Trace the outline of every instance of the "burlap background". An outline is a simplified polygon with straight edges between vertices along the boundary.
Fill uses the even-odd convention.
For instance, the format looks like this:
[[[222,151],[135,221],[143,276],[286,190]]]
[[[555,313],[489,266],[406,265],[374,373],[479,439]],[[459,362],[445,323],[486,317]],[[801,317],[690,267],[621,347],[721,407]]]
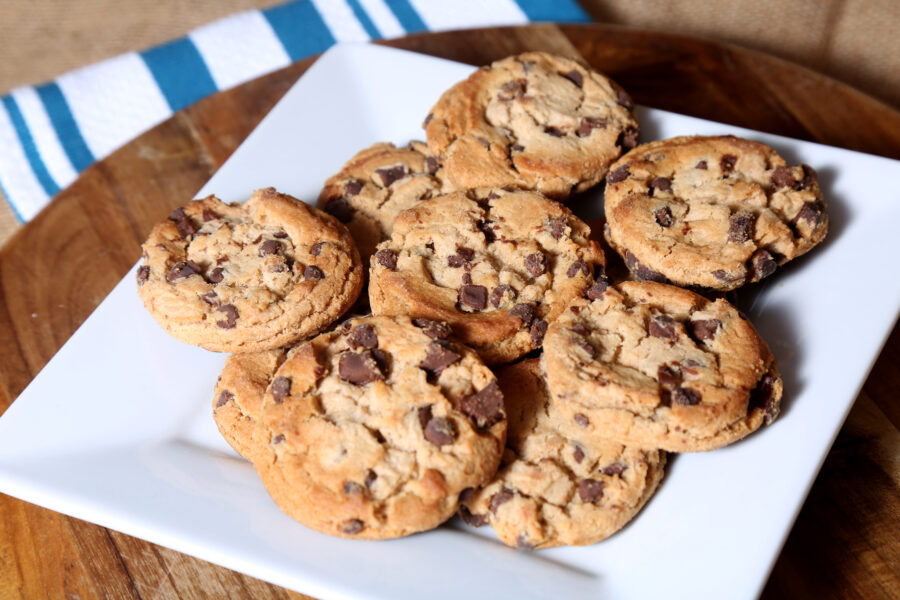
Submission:
[[[786,58],[846,82],[896,107],[900,102],[900,0],[682,0],[580,0],[596,21],[689,35],[742,45]],[[193,28],[236,11],[276,4],[279,0],[0,0],[0,93],[17,85],[41,83],[65,71],[124,52],[141,49],[178,37]],[[0,202],[0,246],[18,227],[5,202]]]

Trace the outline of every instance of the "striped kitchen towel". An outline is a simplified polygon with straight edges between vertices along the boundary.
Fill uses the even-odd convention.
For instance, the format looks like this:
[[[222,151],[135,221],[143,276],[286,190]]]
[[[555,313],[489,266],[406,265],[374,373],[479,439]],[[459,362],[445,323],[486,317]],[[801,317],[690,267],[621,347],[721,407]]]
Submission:
[[[514,25],[537,21],[590,22],[590,18],[575,0],[296,0],[267,9],[243,12],[200,27],[184,37],[142,52],[126,54],[61,75],[55,80],[39,86],[16,88],[2,98],[0,113],[0,185],[19,222],[27,222],[39,212],[59,190],[69,185],[85,168],[180,109],[216,91],[229,88],[321,51],[339,42],[401,37],[409,33],[500,25]]]

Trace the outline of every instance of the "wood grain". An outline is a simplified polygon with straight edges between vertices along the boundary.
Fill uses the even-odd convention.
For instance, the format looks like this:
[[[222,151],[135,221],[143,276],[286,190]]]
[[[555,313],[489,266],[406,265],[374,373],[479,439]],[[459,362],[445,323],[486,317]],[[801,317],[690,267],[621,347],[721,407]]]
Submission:
[[[6,408],[140,256],[139,245],[154,223],[194,194],[313,61],[302,61],[273,74],[209,98],[181,112],[85,171],[51,206],[21,230],[0,253],[0,412]],[[679,37],[600,25],[574,26],[545,25],[410,36],[387,44],[477,65],[532,48],[581,57],[625,86],[640,104],[900,159],[900,113],[848,87],[795,65],[756,52]],[[900,378],[900,334],[894,331],[821,472],[763,594],[767,598],[895,598],[900,596],[900,486],[900,411],[895,400]],[[0,600],[16,598],[302,598],[306,597],[156,545],[0,495]]]

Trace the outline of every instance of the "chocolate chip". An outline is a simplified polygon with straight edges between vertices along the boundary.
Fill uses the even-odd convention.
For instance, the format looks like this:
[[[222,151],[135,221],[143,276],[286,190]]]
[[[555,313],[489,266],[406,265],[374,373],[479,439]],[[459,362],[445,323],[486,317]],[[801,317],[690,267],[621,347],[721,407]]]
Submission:
[[[345,495],[350,496],[362,496],[365,494],[365,490],[361,484],[351,481],[345,481],[343,487],[343,491]]]
[[[341,355],[339,362],[339,375],[341,379],[352,384],[361,385],[385,379],[380,366],[371,350],[366,350],[360,353],[354,353],[348,352]]]
[[[525,149],[523,145],[519,144],[514,144],[510,146],[510,152],[523,152]]]
[[[284,442],[285,438],[286,437],[282,434],[278,434],[278,435],[273,436],[270,441],[271,445],[276,445]]]
[[[657,378],[660,385],[669,388],[677,386],[681,380],[680,373],[674,368],[668,365],[660,365],[657,372]]]
[[[376,169],[375,172],[381,180],[384,187],[387,187],[396,181],[407,176],[407,168],[403,165],[399,165],[391,168]]]
[[[502,101],[510,101],[524,95],[526,90],[527,82],[525,79],[515,79],[507,82],[500,86],[500,90],[498,93],[498,99]]]
[[[574,83],[577,87],[582,88],[583,86],[583,76],[578,70],[573,70],[567,73],[561,73],[560,75]]]
[[[701,400],[700,394],[688,388],[681,387],[677,387],[672,391],[671,400],[673,404],[684,406],[691,406],[699,404]]]
[[[594,280],[594,282],[586,289],[585,294],[586,298],[593,300],[600,299],[609,286],[609,282],[605,275],[601,275]]]
[[[234,398],[234,394],[230,391],[224,389],[220,394],[217,400],[216,404],[216,408],[220,408],[226,404]]]
[[[668,339],[672,341],[677,340],[678,335],[675,326],[675,320],[666,315],[653,316],[648,324],[648,332],[651,336],[664,339]]]
[[[583,273],[585,276],[589,276],[591,274],[591,270],[585,262],[581,260],[577,260],[571,264],[567,270],[567,276],[570,278],[577,276],[579,272]]]
[[[779,166],[773,170],[771,177],[771,181],[776,189],[789,188],[793,188],[796,182],[793,173],[793,169],[788,166]]]
[[[291,379],[284,376],[279,376],[274,378],[271,384],[271,390],[274,401],[279,404],[283,402],[285,398],[290,395],[291,385]]]
[[[354,535],[360,532],[364,527],[364,523],[359,519],[354,518],[343,521],[340,526],[340,531],[345,534],[350,535]]]
[[[432,405],[418,407],[417,412],[417,417],[424,434],[425,427],[432,417]]]
[[[730,154],[725,154],[720,160],[720,167],[724,175],[728,175],[734,170],[738,157]]]
[[[780,411],[779,403],[775,396],[775,384],[777,380],[775,377],[769,374],[764,374],[759,381],[757,385],[751,393],[748,408],[748,412],[755,409],[761,409],[764,413],[765,424],[768,425],[779,415]]]
[[[695,166],[696,169],[707,170],[708,168],[707,161],[705,160],[700,160]]]
[[[349,197],[355,196],[359,194],[363,188],[364,185],[363,182],[357,179],[350,179],[344,186],[344,193]]]
[[[215,304],[216,298],[217,300],[217,295],[215,291],[210,291],[200,296],[202,300],[209,304]]]
[[[549,219],[549,225],[550,233],[553,238],[558,240],[564,235],[567,224],[565,217],[558,217]]]
[[[813,168],[806,164],[802,164],[801,167],[803,171],[803,178],[800,183],[800,189],[807,189],[817,183],[817,172]]]
[[[480,231],[484,234],[485,238],[485,242],[489,244],[496,240],[496,235],[493,229],[493,221],[483,221],[479,220],[476,225]]]
[[[594,129],[605,129],[609,123],[606,120],[586,117],[581,119],[575,132],[578,137],[589,137]]]
[[[189,218],[186,213],[184,207],[178,207],[172,211],[168,217],[168,220],[178,223],[176,222]]]
[[[239,315],[237,309],[232,305],[228,304],[228,305],[217,306],[216,311],[224,313],[225,317],[225,320],[221,320],[216,322],[220,328],[229,329],[236,327],[236,320]]]
[[[673,217],[670,209],[667,205],[659,208],[654,211],[654,216],[657,223],[659,226],[667,228],[671,226],[673,222]]]
[[[491,513],[496,514],[500,506],[504,503],[512,499],[514,495],[513,491],[506,488],[503,488],[502,490],[492,495],[489,500],[488,505]]]
[[[542,319],[537,319],[532,324],[530,330],[530,334],[532,345],[536,347],[541,345],[544,337],[548,328],[548,323]]]
[[[208,277],[208,281],[212,283],[220,283],[224,278],[224,269],[221,267],[215,267],[211,272]]]
[[[467,284],[462,286],[459,290],[458,295],[458,300],[459,304],[467,306],[475,310],[482,310],[486,307],[487,301],[487,290],[484,286]]]
[[[200,273],[201,269],[197,264],[192,261],[179,261],[169,269],[166,275],[166,280],[171,283]]]
[[[630,176],[630,173],[628,165],[624,165],[609,173],[606,178],[608,184],[614,184],[623,181]]]
[[[614,462],[607,466],[603,469],[603,473],[610,476],[616,476],[620,475],[627,469],[627,465],[623,463],[619,462]]]
[[[322,248],[326,242],[317,242],[311,246],[310,251],[311,256],[320,256]]]
[[[460,505],[459,510],[459,514],[462,520],[467,524],[474,527],[480,527],[487,523],[487,515],[474,514],[464,505]]]
[[[433,118],[433,114],[429,113],[424,120],[422,126],[423,129],[426,128]]]
[[[413,325],[423,330],[423,333],[431,339],[445,339],[449,337],[451,333],[451,329],[446,323],[422,318],[417,318],[412,320]]]
[[[348,223],[353,219],[354,209],[344,198],[336,198],[327,203],[324,208],[325,212],[329,213],[343,223]]]
[[[305,280],[317,280],[324,279],[325,275],[319,267],[312,265],[308,265],[304,270],[303,275]]]
[[[142,285],[148,281],[150,274],[150,266],[141,266],[137,271],[136,277],[137,279],[138,285]]]
[[[517,317],[522,321],[523,325],[528,326],[532,323],[535,315],[535,310],[533,306],[529,304],[520,303],[515,305],[508,313],[512,316]]]
[[[705,341],[714,339],[719,327],[722,325],[722,321],[718,319],[697,319],[689,322],[690,331],[693,337],[698,340]]]
[[[771,253],[766,250],[761,249],[754,253],[750,260],[754,280],[760,280],[774,273],[777,269],[777,265]]]
[[[216,264],[219,265],[229,262],[230,260],[228,256],[222,256],[216,259]]]
[[[752,228],[757,216],[749,212],[739,212],[730,217],[729,221],[728,242],[743,243],[749,241],[752,236]]]
[[[616,145],[621,147],[625,151],[633,149],[637,144],[639,135],[638,130],[632,127],[626,127],[619,135],[616,141]]]
[[[473,249],[465,247],[457,248],[457,253],[448,257],[448,266],[456,268],[461,267],[472,260],[475,254]]]
[[[430,175],[435,175],[441,166],[441,162],[435,157],[429,156],[425,158],[425,162],[426,172]]]
[[[348,343],[351,348],[355,350],[361,347],[369,349],[372,349],[378,346],[378,338],[372,325],[367,324],[363,324],[353,328],[348,338]]]
[[[668,178],[662,177],[657,177],[650,182],[649,187],[651,196],[655,194],[653,193],[657,190],[664,192],[672,192],[671,182]]]
[[[587,416],[581,413],[576,413],[573,417],[574,422],[580,426],[585,427],[589,426],[590,422]]]
[[[602,497],[604,491],[605,483],[591,478],[587,478],[578,483],[578,494],[583,503],[594,503]]]
[[[617,103],[624,107],[629,109],[633,108],[634,104],[633,100],[630,95],[622,89],[617,89]]]
[[[438,376],[447,367],[460,360],[460,354],[453,350],[447,341],[434,341],[429,344],[425,358],[418,366],[426,371],[432,376]]]
[[[791,222],[795,226],[799,220],[804,220],[815,228],[819,225],[822,219],[823,209],[824,207],[818,201],[814,202],[808,201],[803,204],[800,210]]]
[[[185,218],[180,220],[175,223],[177,231],[178,231],[182,238],[186,238],[197,232],[197,229],[189,218]]]
[[[374,256],[378,263],[390,270],[396,270],[397,266],[397,253],[388,249],[381,249],[376,252]]]
[[[371,488],[371,487],[377,479],[377,473],[373,469],[369,469],[365,478],[364,483],[367,488]]]
[[[429,420],[424,430],[424,438],[436,446],[441,446],[453,443],[457,437],[457,433],[455,425],[451,420],[444,417],[435,417]]]
[[[472,394],[463,397],[459,402],[459,409],[471,419],[478,428],[488,428],[504,418],[503,410],[504,408],[503,395],[495,378],[482,389]]]
[[[545,133],[553,137],[563,137],[567,134],[558,128],[551,126],[549,126],[544,129]]]
[[[461,278],[462,282],[462,283],[467,285],[472,284],[472,278],[470,274],[471,273],[465,272],[467,273],[463,273]]]
[[[202,214],[202,218],[204,222],[215,220],[220,217],[216,213],[209,209],[203,209]]]
[[[630,251],[626,249],[625,261],[627,266],[635,275],[641,279],[661,283],[667,283],[668,281],[664,275],[647,267],[639,262],[634,254]]]
[[[583,350],[587,353],[590,358],[595,358],[596,354],[596,349],[588,341],[584,339],[579,337],[574,339],[574,342]]]
[[[533,253],[526,256],[525,261],[526,268],[533,278],[543,275],[546,271],[546,258],[543,253],[537,252],[538,253]]]
[[[280,253],[282,249],[282,243],[276,240],[267,240],[261,244],[258,251],[258,256],[263,257],[269,255]]]
[[[505,296],[509,295],[510,299],[514,300],[516,296],[515,290],[510,285],[502,284],[493,289],[490,296],[490,302],[495,308],[499,308]]]

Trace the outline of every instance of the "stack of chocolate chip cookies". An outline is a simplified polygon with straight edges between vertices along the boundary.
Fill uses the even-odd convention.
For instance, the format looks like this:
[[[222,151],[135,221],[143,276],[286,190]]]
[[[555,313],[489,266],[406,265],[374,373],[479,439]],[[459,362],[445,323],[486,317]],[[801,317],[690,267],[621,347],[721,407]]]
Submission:
[[[568,58],[533,51],[484,66],[443,94],[423,121],[427,142],[379,143],[362,150],[324,184],[316,208],[273,189],[258,190],[244,204],[228,205],[211,196],[177,209],[151,232],[137,276],[139,294],[150,313],[174,338],[215,351],[231,353],[213,393],[213,414],[220,431],[234,450],[253,464],[270,495],[284,512],[315,531],[353,539],[389,539],[435,528],[457,514],[470,526],[490,524],[504,543],[525,549],[596,543],[621,529],[647,502],[662,481],[667,452],[708,451],[733,443],[778,417],[783,385],[772,353],[745,316],[723,298],[724,293],[772,275],[780,265],[812,249],[828,232],[828,216],[813,168],[789,165],[767,145],[733,137],[681,137],[638,145],[639,127],[630,95],[603,75]],[[597,234],[564,203],[605,180],[605,220],[600,227],[607,243],[623,260],[620,278],[608,265]]]

